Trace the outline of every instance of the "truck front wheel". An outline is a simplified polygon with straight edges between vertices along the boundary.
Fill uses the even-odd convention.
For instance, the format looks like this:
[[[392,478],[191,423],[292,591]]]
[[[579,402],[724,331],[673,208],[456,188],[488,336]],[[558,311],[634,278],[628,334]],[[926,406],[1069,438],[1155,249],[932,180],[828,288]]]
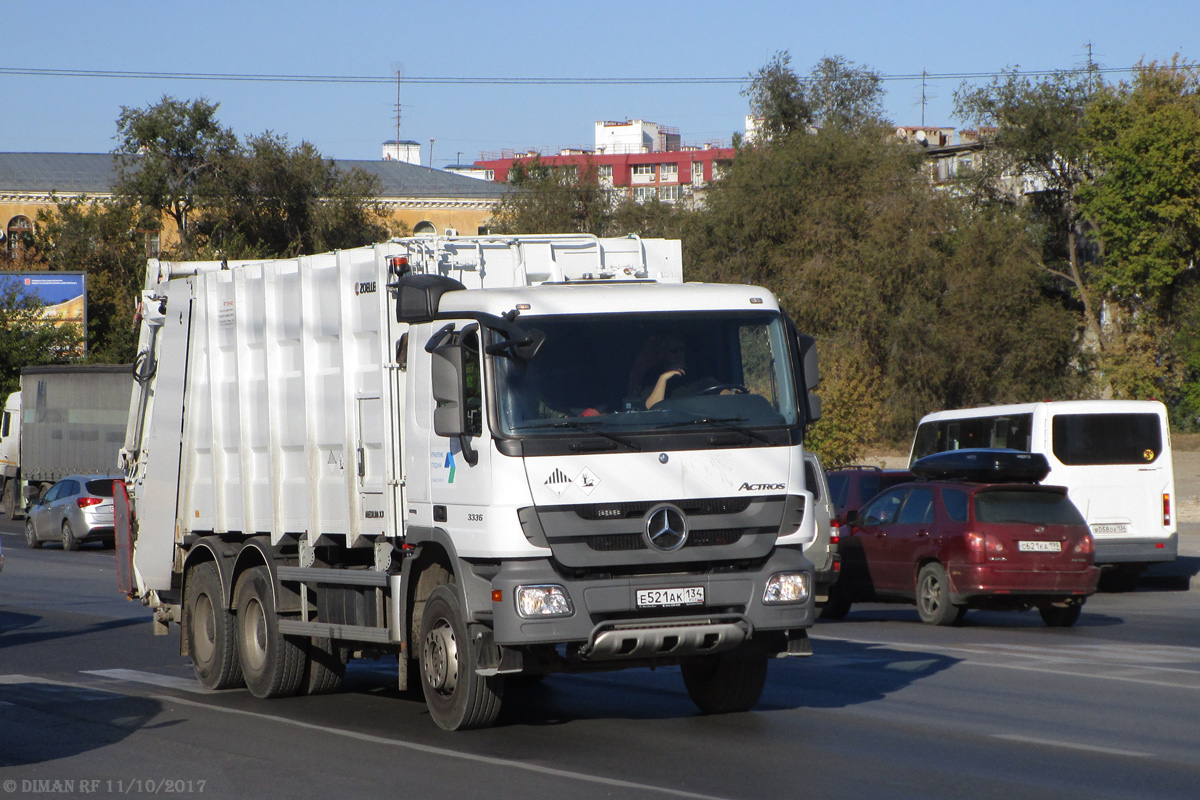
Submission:
[[[504,676],[483,677],[477,674],[475,649],[470,641],[464,613],[453,585],[443,584],[434,589],[425,603],[421,623],[420,652],[420,669],[423,692],[432,718],[438,726],[446,730],[462,730],[487,726],[493,723],[499,714],[503,695]]]
[[[697,657],[682,664],[681,669],[684,682],[689,695],[701,712],[711,714],[748,711],[757,704],[765,685],[769,656],[753,642],[747,642],[737,649],[716,655]]]
[[[270,573],[264,565],[246,571],[239,580],[237,596],[237,641],[242,669],[247,687],[255,697],[264,698],[293,696],[300,690],[305,673],[306,656],[302,642],[295,637],[283,635],[279,630]]]
[[[199,682],[207,688],[217,690],[234,688],[244,684],[236,640],[235,618],[223,602],[219,575],[215,564],[210,561],[198,565],[189,570],[185,593],[186,637],[194,671]]]

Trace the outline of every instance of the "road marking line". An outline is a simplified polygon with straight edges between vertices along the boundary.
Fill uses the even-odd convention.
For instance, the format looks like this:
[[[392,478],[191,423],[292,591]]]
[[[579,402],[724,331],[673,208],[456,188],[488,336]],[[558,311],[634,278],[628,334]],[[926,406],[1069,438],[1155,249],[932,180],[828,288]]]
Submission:
[[[1015,734],[993,734],[994,738],[1010,741],[1085,751],[1121,756],[1141,758],[1153,757],[1150,753],[1074,743],[1050,739],[1046,739]]]
[[[149,684],[165,688],[175,689],[197,694],[214,694],[219,693],[201,685],[194,679],[181,678],[147,672],[124,669],[110,669],[106,670],[83,671],[82,674],[93,675],[125,682]]]
[[[654,792],[696,800],[725,800],[719,797],[560,769],[513,761],[509,759],[485,756],[362,733],[299,721],[262,713],[223,707],[172,696],[154,696],[158,700],[167,703],[176,703],[216,712],[252,717],[357,740],[373,744],[387,745],[431,755],[440,756],[574,780],[625,789]]]

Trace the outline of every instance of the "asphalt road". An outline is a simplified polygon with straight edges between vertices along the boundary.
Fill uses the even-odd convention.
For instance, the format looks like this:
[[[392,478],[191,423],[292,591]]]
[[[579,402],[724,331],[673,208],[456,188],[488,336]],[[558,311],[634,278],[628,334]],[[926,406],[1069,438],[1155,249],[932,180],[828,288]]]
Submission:
[[[16,526],[0,519],[6,561],[0,580],[0,799],[54,793],[64,796],[172,794],[258,798],[340,797],[795,798],[1195,798],[1200,777],[1200,592],[1187,590],[1189,576],[1200,571],[1200,547],[1193,547],[1172,567],[1155,570],[1134,592],[1095,595],[1072,630],[1045,629],[1036,613],[970,613],[960,628],[922,626],[910,606],[857,605],[845,621],[816,626],[813,657],[773,662],[761,704],[751,713],[704,718],[695,711],[674,668],[548,678],[537,686],[510,689],[499,726],[487,730],[447,734],[431,723],[419,698],[396,691],[394,663],[353,661],[345,692],[326,696],[260,702],[244,691],[203,692],[178,652],[178,634],[154,638],[146,610],[116,594],[112,550],[26,550]],[[1200,526],[1192,526],[1188,542],[1200,542]]]

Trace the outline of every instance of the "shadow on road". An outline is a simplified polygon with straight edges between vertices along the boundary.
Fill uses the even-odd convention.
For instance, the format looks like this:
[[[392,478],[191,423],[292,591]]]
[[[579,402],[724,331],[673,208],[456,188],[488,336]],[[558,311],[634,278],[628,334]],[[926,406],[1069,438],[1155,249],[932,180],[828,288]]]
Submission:
[[[111,619],[72,629],[55,628],[51,629],[39,629],[38,624],[43,620],[40,616],[0,610],[0,649],[22,645],[78,636],[82,636],[146,624],[144,619],[135,618],[125,619]]]
[[[1192,556],[1178,556],[1174,562],[1153,565],[1138,578],[1136,589],[1150,591],[1188,591],[1195,576],[1200,575],[1200,557]]]
[[[162,705],[158,700],[118,694],[77,686],[38,682],[0,683],[0,768],[37,764],[75,756],[119,742],[143,728],[160,712]]]

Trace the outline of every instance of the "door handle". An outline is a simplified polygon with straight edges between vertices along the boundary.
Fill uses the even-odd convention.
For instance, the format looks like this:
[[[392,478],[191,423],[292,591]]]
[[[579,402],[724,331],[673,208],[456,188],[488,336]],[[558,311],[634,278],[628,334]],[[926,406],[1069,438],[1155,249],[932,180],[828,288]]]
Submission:
[[[917,534],[920,537],[928,537],[931,533],[927,530],[919,530]]]

